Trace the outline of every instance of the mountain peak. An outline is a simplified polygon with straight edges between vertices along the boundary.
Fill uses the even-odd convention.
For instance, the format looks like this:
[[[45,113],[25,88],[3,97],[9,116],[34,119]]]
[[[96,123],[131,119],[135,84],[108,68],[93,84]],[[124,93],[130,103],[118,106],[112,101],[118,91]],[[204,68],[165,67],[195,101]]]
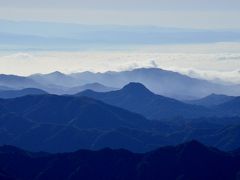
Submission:
[[[153,94],[151,91],[146,88],[143,84],[135,82],[130,82],[130,83],[126,85],[121,89],[124,91],[126,91],[136,93],[148,93]]]
[[[223,97],[228,95],[218,94],[213,93],[207,96],[208,97]]]
[[[60,76],[65,75],[65,74],[59,71],[55,71],[51,73],[48,74],[51,75]]]
[[[95,83],[89,83],[82,86],[89,87],[105,87],[105,86],[97,82],[93,82]]]
[[[195,147],[203,147],[204,145],[198,141],[193,139],[194,140],[191,140],[185,143],[185,145]]]
[[[183,144],[178,145],[178,148],[179,146],[181,150],[182,149],[181,151],[187,154],[191,153],[195,153],[207,151],[209,150],[209,148],[198,141],[194,140],[192,140]]]

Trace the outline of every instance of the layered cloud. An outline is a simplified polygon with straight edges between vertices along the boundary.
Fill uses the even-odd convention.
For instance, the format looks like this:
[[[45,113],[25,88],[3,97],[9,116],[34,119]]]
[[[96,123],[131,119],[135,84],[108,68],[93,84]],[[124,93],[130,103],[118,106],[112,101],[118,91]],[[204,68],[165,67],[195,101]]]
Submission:
[[[190,48],[185,51],[187,52],[168,52],[166,47],[160,48],[157,52],[157,48],[153,51],[140,49],[133,51],[98,51],[70,52],[51,51],[47,52],[10,52],[0,54],[0,73],[27,75],[37,73],[49,73],[58,70],[67,73],[87,71],[99,72],[112,71],[119,71],[128,70],[145,67],[156,67],[164,69],[179,72],[194,77],[218,81],[227,82],[240,83],[240,53],[234,52],[209,52],[210,48],[206,48],[207,52],[196,53],[194,47],[190,53]],[[175,51],[177,51],[176,47]]]

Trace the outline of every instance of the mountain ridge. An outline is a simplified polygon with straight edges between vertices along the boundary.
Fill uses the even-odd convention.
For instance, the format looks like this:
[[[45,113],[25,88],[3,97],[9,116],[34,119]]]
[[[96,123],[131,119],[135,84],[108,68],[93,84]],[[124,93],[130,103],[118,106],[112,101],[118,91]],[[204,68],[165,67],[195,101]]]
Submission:
[[[10,85],[10,88],[16,89],[23,88],[39,88],[54,94],[66,94],[67,90],[74,87],[83,86],[84,84],[99,83],[104,85],[104,86],[117,88],[118,89],[131,82],[138,82],[143,84],[147,86],[152,92],[177,99],[182,100],[188,100],[200,98],[208,95],[212,93],[220,94],[224,94],[234,96],[240,95],[239,92],[240,85],[226,85],[220,84],[216,82],[211,82],[207,80],[193,78],[189,76],[172,71],[165,70],[158,68],[138,68],[131,70],[117,72],[111,71],[102,73],[84,72],[65,74],[58,71],[46,74],[34,74],[26,77],[9,75],[0,76],[0,85],[5,86]],[[12,79],[16,78],[20,78],[21,81],[12,81]],[[11,80],[7,83],[4,79],[4,77]]]
[[[29,95],[38,95],[47,94],[47,92],[40,89],[34,88],[24,88],[26,89],[16,90],[8,90],[0,91],[0,98],[13,98]]]
[[[143,115],[151,119],[155,119],[174,118],[179,116],[188,117],[195,117],[201,113],[205,113],[202,115],[208,115],[209,111],[205,108],[200,106],[186,104],[177,100],[159,95],[156,94],[147,89],[145,86],[140,83],[132,83],[134,82],[128,84],[121,89],[116,91],[106,92],[105,93],[90,91],[84,91],[75,95],[78,96],[85,96],[100,100],[106,103],[126,109]]]
[[[7,146],[0,147],[0,169],[4,169],[5,173],[19,179],[28,180],[33,179],[37,177],[39,180],[46,179],[71,179],[94,179],[99,178],[116,180],[120,178],[124,180],[164,179],[167,180],[173,180],[181,178],[195,180],[210,180],[214,179],[229,180],[234,180],[240,171],[240,155],[220,151],[203,145],[196,141],[191,141],[177,146],[171,146],[159,148],[153,151],[139,154],[140,153],[133,153],[127,150],[121,149],[115,150],[107,148],[96,151],[84,150],[80,150],[69,153],[56,154],[32,153],[11,146]],[[65,167],[67,163],[68,168]]]
[[[208,107],[219,105],[234,99],[236,97],[232,96],[228,96],[226,95],[216,94],[213,93],[209,95],[200,99],[188,101],[184,101],[187,103],[191,104],[200,105]]]

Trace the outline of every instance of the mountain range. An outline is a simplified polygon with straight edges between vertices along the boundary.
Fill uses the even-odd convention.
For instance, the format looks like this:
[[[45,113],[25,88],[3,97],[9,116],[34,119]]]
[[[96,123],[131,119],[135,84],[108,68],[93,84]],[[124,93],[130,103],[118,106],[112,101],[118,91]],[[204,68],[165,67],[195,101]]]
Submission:
[[[120,72],[93,73],[89,72],[71,74],[67,75],[60,72],[55,72],[47,75],[37,74],[27,77],[8,75],[0,75],[0,120],[0,145],[8,144],[32,151],[44,151],[54,153],[74,151],[78,149],[86,149],[97,150],[108,147],[115,149],[122,148],[140,153],[146,152],[167,145],[174,145],[195,139],[207,145],[213,146],[223,150],[233,150],[240,147],[239,139],[240,125],[240,100],[238,96],[233,96],[212,94],[203,98],[189,101],[181,101],[165,95],[160,95],[151,89],[151,83],[146,85],[138,82],[125,83],[133,79],[155,83],[159,87],[169,88],[171,83],[176,85],[180,82],[179,88],[170,87],[173,92],[181,91],[181,86],[186,86],[183,94],[190,95],[192,85],[200,88],[202,95],[208,92],[207,87],[224,87],[224,85],[217,85],[210,82],[191,78],[177,73],[153,68],[148,69],[138,69],[130,71]],[[120,87],[121,82],[124,86]]]
[[[192,99],[200,98],[208,95],[213,93],[218,94],[222,94],[238,96],[239,92],[240,85],[224,85],[213,82],[208,81],[194,78],[175,72],[161,69],[157,68],[140,68],[136,69],[127,71],[116,72],[96,73],[87,72],[71,74],[71,76],[81,80],[85,82],[97,82],[103,84],[107,86],[120,88],[131,82],[138,82],[143,84],[149,89],[155,93],[181,100]]]
[[[0,144],[11,144],[33,150],[42,150],[54,152],[54,151],[61,152],[74,150],[81,148],[89,148],[102,145],[98,145],[102,140],[104,141],[104,148],[108,141],[103,139],[105,135],[113,133],[114,129],[123,128],[137,129],[139,130],[147,129],[152,127],[151,123],[147,119],[140,115],[91,99],[83,97],[60,96],[52,95],[32,95],[13,99],[0,99],[0,117],[1,133]],[[129,138],[125,135],[116,135],[123,141],[122,146],[131,149],[138,147],[136,144],[140,144],[133,138]],[[109,142],[114,142],[113,139]],[[117,144],[121,146],[120,142]],[[127,142],[124,142],[128,138]]]
[[[122,108],[107,104],[101,101],[87,97],[80,97],[67,95],[63,96],[44,94],[42,95],[31,95],[9,99],[0,99],[0,145],[9,144],[29,150],[34,151],[61,152],[72,151],[83,148],[86,149],[99,149],[107,147],[116,148],[124,148],[136,152],[145,152],[161,146],[170,145],[175,145],[192,139],[196,139],[206,144],[214,146],[224,150],[232,150],[240,146],[239,140],[240,120],[240,116],[232,117],[229,111],[226,111],[229,117],[213,117],[183,118],[178,117],[166,119],[161,119],[161,121],[156,121],[148,119],[141,115]],[[124,88],[125,94],[121,98],[129,97],[128,93],[129,89],[133,85],[141,88],[143,91],[138,92],[138,97],[144,101],[151,97],[166,101],[170,103],[168,113],[175,106],[182,106],[184,103],[164,97],[159,97],[148,90],[141,84],[133,83]],[[226,104],[222,104],[219,108],[219,113],[222,112],[221,108],[225,108]],[[239,112],[239,108],[233,108],[234,111]],[[235,102],[229,101],[230,105]],[[143,95],[147,92],[148,96]],[[190,107],[195,105],[186,105]]]
[[[106,86],[99,83],[91,83],[87,84],[80,86],[73,87],[66,91],[68,92],[65,93],[70,94],[75,94],[79,92],[81,92],[87,90],[92,90],[96,92],[107,92],[117,90],[117,88],[109,87]]]
[[[95,83],[94,87],[89,86],[94,90],[103,91],[114,90],[119,89],[131,82],[138,82],[143,84],[149,89],[155,93],[181,100],[189,100],[198,99],[213,93],[218,94],[224,94],[232,96],[238,96],[240,95],[239,91],[240,87],[239,85],[225,85],[210,81],[193,78],[176,72],[170,71],[165,70],[157,68],[141,68],[127,71],[98,73],[85,72],[69,74],[65,74],[57,71],[49,74],[36,74],[26,77],[11,75],[0,75],[0,86],[8,87],[13,89],[34,88],[38,88],[53,94],[71,94],[76,93],[84,89],[84,86]],[[99,84],[108,88],[96,88],[96,82],[99,86]]]
[[[212,101],[213,104],[218,101],[220,105],[215,105],[210,107],[206,107],[198,105],[193,104],[189,104],[170,98],[155,94],[149,90],[143,85],[139,83],[130,83],[121,89],[116,91],[106,92],[96,92],[89,90],[76,94],[76,96],[84,96],[89,97],[100,100],[106,103],[123,108],[124,109],[141,114],[146,117],[153,120],[157,120],[177,118],[189,118],[212,117],[223,117],[240,116],[240,101],[239,97],[229,97],[227,102],[227,97],[224,102],[221,96],[213,98],[216,102]],[[209,97],[204,98],[208,99]]]
[[[28,180],[37,179],[41,180],[50,179],[57,179],[62,180],[67,179],[71,180],[78,179],[93,180],[91,179],[132,180],[154,180],[158,179],[171,180],[181,179],[196,180],[211,180],[215,179],[222,180],[238,180],[240,171],[240,155],[239,151],[231,152],[223,152],[213,148],[205,146],[196,141],[191,141],[174,147],[170,146],[157,149],[156,150],[141,154],[133,153],[124,149],[114,150],[108,148],[97,151],[84,150],[80,150],[70,153],[57,154],[39,153],[34,153],[10,146],[4,146],[0,147],[0,159],[1,179],[5,180],[16,179]]]
[[[35,87],[36,88],[40,87],[40,84],[39,84],[35,81],[27,77],[20,76],[14,75],[10,75],[0,74],[0,86],[5,88],[2,89],[4,90],[15,89],[31,88]],[[6,88],[7,86],[7,89]]]
[[[183,117],[188,118],[211,115],[211,111],[206,108],[199,106],[186,104],[177,100],[159,95],[155,94],[146,88],[143,84],[139,83],[129,83],[121,89],[116,91],[106,92],[95,92],[91,90],[87,90],[83,92],[76,94],[76,96],[84,96],[89,97],[100,100],[106,103],[126,109],[130,111],[138,113],[143,115],[148,118],[157,120],[167,118]]]
[[[186,101],[184,102],[191,104],[199,105],[203,106],[208,107],[219,105],[234,99],[235,98],[234,96],[230,96],[217,94],[213,94],[209,95],[205,97],[198,99]]]
[[[25,88],[27,89],[15,90],[4,90],[0,91],[0,98],[13,98],[29,95],[37,95],[46,94],[48,93],[40,89],[32,88]]]

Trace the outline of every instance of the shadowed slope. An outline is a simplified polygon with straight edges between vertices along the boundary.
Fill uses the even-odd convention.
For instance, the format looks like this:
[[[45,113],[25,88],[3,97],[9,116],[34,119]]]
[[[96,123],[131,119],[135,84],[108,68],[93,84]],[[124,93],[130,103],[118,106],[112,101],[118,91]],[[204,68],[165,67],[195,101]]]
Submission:
[[[86,91],[78,93],[76,96],[85,96],[100,100],[106,103],[113,105],[135,112],[143,115],[151,119],[161,119],[165,118],[184,117],[190,118],[194,117],[210,115],[210,111],[204,107],[186,104],[176,100],[170,98],[155,94],[150,91],[143,85],[139,83],[129,83],[128,85],[124,86],[121,90],[103,93],[96,92],[92,91]]]
[[[223,180],[235,180],[240,169],[240,156],[236,154],[226,153],[205,146],[195,141],[192,141],[175,147],[165,147],[143,154],[135,154],[122,149],[118,150],[105,149],[97,151],[80,150],[72,153],[56,154],[36,154],[27,152],[11,147],[4,146],[0,148],[0,168],[4,168],[7,174],[11,174],[20,179],[27,180],[36,178],[40,180],[43,179],[71,179],[84,179],[88,180],[95,179],[108,179],[115,180],[119,179],[126,180],[142,180],[146,179],[151,180],[161,179],[168,180],[184,179],[195,180],[210,180],[214,179]]]

